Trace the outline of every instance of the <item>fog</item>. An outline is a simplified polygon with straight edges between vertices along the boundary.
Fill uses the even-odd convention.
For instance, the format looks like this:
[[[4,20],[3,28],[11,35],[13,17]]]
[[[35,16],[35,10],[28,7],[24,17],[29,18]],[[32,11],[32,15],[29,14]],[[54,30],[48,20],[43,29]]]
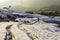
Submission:
[[[37,9],[49,6],[54,5],[60,5],[60,0],[8,0],[10,1],[6,1],[0,4],[0,7],[9,6],[10,5],[14,7],[17,6],[22,6],[28,8],[36,8]]]

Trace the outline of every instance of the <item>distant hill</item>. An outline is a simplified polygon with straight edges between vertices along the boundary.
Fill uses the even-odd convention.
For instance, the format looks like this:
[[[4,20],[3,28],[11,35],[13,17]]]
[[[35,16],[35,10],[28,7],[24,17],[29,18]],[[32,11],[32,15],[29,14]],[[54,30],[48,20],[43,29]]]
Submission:
[[[56,1],[55,0],[9,0],[9,1],[7,1],[0,4],[0,6],[9,6],[10,5],[13,6],[19,10],[18,8],[21,8],[22,7],[22,8],[29,8],[29,9],[32,9],[33,8],[33,9],[40,9],[45,7],[51,6],[51,5],[60,5],[60,0],[56,0]],[[17,7],[19,7],[17,8]],[[16,7],[15,6],[16,6]]]
[[[52,6],[42,8],[39,10],[43,13],[40,14],[44,15],[55,16],[60,16],[60,5],[52,5]]]
[[[4,7],[6,6],[7,8],[10,4],[11,5],[13,10],[16,10],[20,12],[29,11],[33,11],[35,13],[39,13],[41,11],[51,11],[49,10],[53,11],[57,11],[55,10],[60,11],[60,0],[54,1],[56,0],[10,0],[5,2],[4,2],[0,4],[0,8],[1,6]]]
[[[34,8],[25,7],[20,5],[16,5],[18,6],[13,6],[12,9],[17,10],[19,12],[21,12],[32,11]]]
[[[60,5],[54,5],[46,7],[39,9],[42,11],[60,11]]]
[[[32,10],[34,9],[32,8],[28,8],[23,6],[17,5],[19,6],[15,6],[11,8],[18,11],[18,12],[22,12],[29,11],[33,12],[37,14],[41,12],[39,11],[49,11],[47,12],[52,11],[59,11],[60,13],[60,5],[53,5],[41,8],[37,9]],[[58,16],[60,14],[59,12]]]

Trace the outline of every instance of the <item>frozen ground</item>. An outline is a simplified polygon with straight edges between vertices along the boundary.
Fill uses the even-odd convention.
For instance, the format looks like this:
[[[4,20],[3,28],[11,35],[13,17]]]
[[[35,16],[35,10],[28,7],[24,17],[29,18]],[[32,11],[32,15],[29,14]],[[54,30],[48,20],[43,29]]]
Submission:
[[[0,40],[4,40],[6,33],[6,28],[7,26],[12,25],[11,29],[10,30],[13,34],[14,35],[16,40],[60,40],[60,29],[59,27],[58,29],[56,24],[48,23],[42,23],[44,22],[40,23],[36,23],[32,25],[22,24],[18,25],[20,24],[17,22],[1,22],[0,25]]]

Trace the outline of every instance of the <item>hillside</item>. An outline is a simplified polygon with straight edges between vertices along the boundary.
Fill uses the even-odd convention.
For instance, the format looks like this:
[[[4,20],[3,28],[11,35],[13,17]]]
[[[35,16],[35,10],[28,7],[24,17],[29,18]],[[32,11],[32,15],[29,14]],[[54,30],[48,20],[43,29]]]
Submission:
[[[11,8],[20,12],[29,11],[33,11],[35,13],[39,13],[41,11],[48,11],[46,10],[51,11],[59,11],[60,9],[60,1],[59,0],[55,1],[57,0],[44,0],[46,1],[42,0],[31,0],[33,1],[29,0],[11,0],[9,1],[8,1],[1,3],[0,7],[8,7],[9,5],[13,6]],[[53,4],[53,2],[54,2],[54,3]]]
[[[53,5],[60,5],[60,0],[55,1],[57,0],[31,0],[33,1],[29,0],[11,0],[9,1],[2,2],[0,6],[10,6],[8,5],[15,6],[21,6],[29,8],[40,9],[44,7],[50,6]]]
[[[60,5],[52,5],[48,7],[41,8],[41,11],[60,11]]]

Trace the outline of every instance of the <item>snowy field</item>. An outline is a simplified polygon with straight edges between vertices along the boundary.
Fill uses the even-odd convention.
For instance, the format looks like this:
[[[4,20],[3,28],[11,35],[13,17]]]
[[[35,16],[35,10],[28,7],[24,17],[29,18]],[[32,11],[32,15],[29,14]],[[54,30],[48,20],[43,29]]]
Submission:
[[[4,10],[6,10],[1,13],[0,12],[0,17],[3,21],[7,20],[10,22],[0,22],[0,40],[60,40],[60,28],[56,27],[58,26],[58,24],[54,24],[52,23],[59,22],[60,22],[60,17],[58,17],[52,18],[47,16],[34,14],[18,13],[12,11],[12,10],[6,9],[6,8],[2,10]],[[11,13],[11,14],[5,14],[5,11],[6,11],[7,10],[10,12],[6,12],[9,13],[11,12],[10,11],[12,12]],[[12,20],[15,21],[19,21],[17,22],[12,22]],[[26,19],[28,18],[32,18],[32,20],[30,19]],[[23,19],[21,21],[21,18],[25,18]],[[14,18],[14,19],[13,20],[13,18]],[[0,19],[0,21],[1,21],[1,20]],[[29,20],[29,21],[28,22],[28,20]],[[38,23],[38,21],[39,21],[39,22]]]
[[[40,22],[38,24],[38,22],[34,24],[30,25],[26,24],[21,24],[18,22],[1,22],[0,25],[0,40],[4,40],[7,30],[6,29],[7,26],[12,25],[10,30],[11,32],[12,34],[13,32],[14,38],[13,36],[14,39],[12,40],[60,40],[60,28],[57,27],[57,24],[48,23]]]

